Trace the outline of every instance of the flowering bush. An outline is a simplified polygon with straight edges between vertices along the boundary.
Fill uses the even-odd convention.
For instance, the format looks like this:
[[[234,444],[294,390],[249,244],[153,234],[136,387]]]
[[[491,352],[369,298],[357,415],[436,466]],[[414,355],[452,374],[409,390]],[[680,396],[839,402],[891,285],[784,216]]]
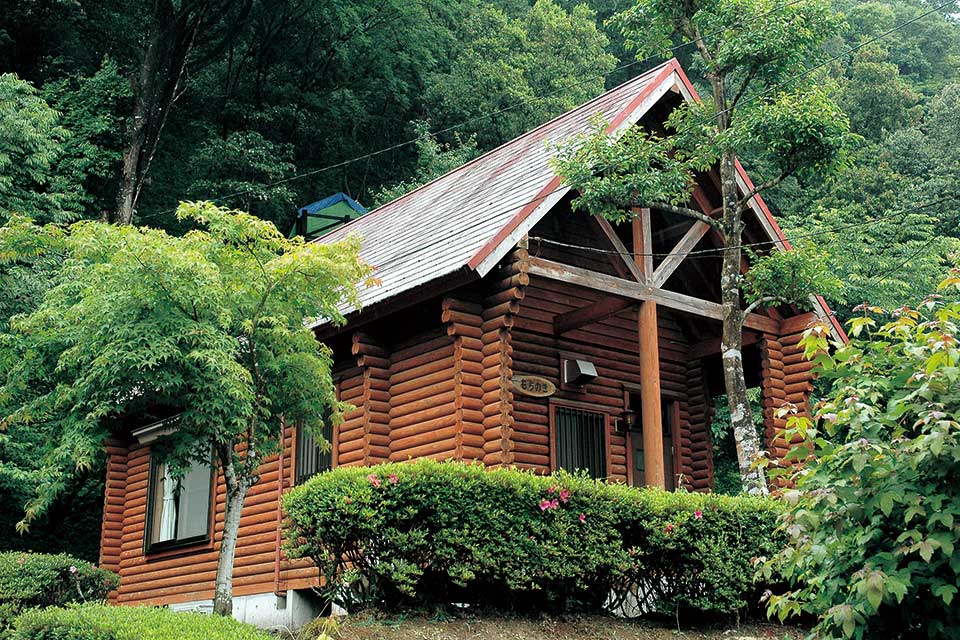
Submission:
[[[879,308],[861,307],[862,315],[850,321],[853,340],[830,355],[823,330],[810,329],[804,339],[808,353],[816,353],[821,376],[834,381],[832,394],[819,407],[816,423],[796,418],[791,420],[806,442],[796,453],[807,461],[795,478],[797,490],[786,494],[793,506],[784,516],[783,526],[791,544],[768,565],[792,580],[792,590],[771,597],[769,610],[783,618],[802,613],[818,617],[817,637],[889,638],[960,637],[960,427],[960,270],[955,270],[941,286],[942,296],[932,296],[914,308],[903,307],[890,315]]]
[[[563,473],[547,476],[512,470],[485,470],[481,465],[424,461],[365,468],[343,468],[318,475],[286,496],[288,555],[313,558],[327,578],[326,596],[348,609],[371,605],[387,608],[462,603],[513,610],[586,611],[617,607],[638,598],[642,606],[625,607],[636,614],[651,610],[730,614],[758,601],[760,591],[754,581],[753,557],[772,554],[778,547],[774,533],[779,505],[769,500],[635,489]]]
[[[64,554],[46,554],[19,552],[0,553],[0,632],[11,624],[13,619],[20,611],[33,607],[61,606],[69,603],[88,601],[104,601],[108,592],[118,587],[118,578],[113,572],[98,568],[89,563]]]

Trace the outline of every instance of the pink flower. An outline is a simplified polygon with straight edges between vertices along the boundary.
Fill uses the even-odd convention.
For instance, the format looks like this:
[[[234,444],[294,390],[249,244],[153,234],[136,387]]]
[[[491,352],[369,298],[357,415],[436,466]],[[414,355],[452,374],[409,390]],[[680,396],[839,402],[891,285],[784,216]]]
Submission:
[[[563,488],[560,492],[560,500],[564,503],[566,503],[569,499],[571,495],[571,492]]]
[[[548,493],[552,494],[555,493],[557,487],[553,486],[548,489]]]
[[[694,513],[694,519],[701,519],[703,515],[703,512],[700,510],[696,510]]]
[[[381,481],[376,474],[371,474],[367,476],[367,480],[369,481],[372,486],[377,487],[381,486]]]
[[[664,533],[669,534],[673,532],[675,527],[672,523],[668,523],[664,528]]]
[[[586,519],[586,514],[584,513],[580,513],[578,518],[580,522],[581,523],[585,523]]]
[[[396,484],[398,481],[398,476],[394,473],[392,473],[388,475],[388,482],[391,484]]]
[[[552,509],[556,509],[559,507],[559,503],[557,499],[547,500],[549,499],[543,499],[540,503],[540,510],[544,511]]]

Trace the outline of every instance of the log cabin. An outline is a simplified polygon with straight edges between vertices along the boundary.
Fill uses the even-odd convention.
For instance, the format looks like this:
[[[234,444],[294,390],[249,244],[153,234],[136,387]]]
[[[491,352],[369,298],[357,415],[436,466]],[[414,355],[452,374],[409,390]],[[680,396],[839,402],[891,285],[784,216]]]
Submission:
[[[714,483],[710,427],[714,397],[722,393],[718,240],[705,223],[655,210],[637,210],[629,223],[615,224],[570,209],[573,195],[549,167],[550,146],[586,130],[599,113],[613,134],[634,126],[657,128],[675,106],[698,97],[677,61],[669,61],[378,209],[359,216],[315,241],[330,242],[354,233],[363,237],[363,257],[375,268],[380,285],[362,291],[363,307],[351,311],[343,328],[319,323],[311,328],[335,353],[334,375],[340,399],[355,407],[336,428],[328,427],[329,452],[291,425],[286,430],[282,454],[263,461],[261,481],[251,491],[243,510],[235,570],[235,617],[258,624],[294,627],[317,613],[309,589],[321,579],[312,563],[285,559],[281,547],[281,493],[328,468],[430,457],[536,470],[575,469],[615,482],[708,492]],[[214,470],[197,468],[174,487],[151,455],[151,443],[171,426],[163,422],[143,426],[110,442],[100,561],[122,579],[111,599],[116,604],[155,604],[203,611],[211,606],[225,491]],[[819,316],[841,340],[844,334],[823,299],[811,293],[809,310],[784,307],[748,314],[743,337],[748,385],[760,388],[766,445],[771,456],[785,455],[784,423],[775,410],[787,401],[805,410],[813,376],[797,342],[806,326]],[[746,213],[745,241],[780,252],[790,246],[759,195]],[[698,182],[688,205],[710,213],[720,203],[717,175],[708,172]],[[738,165],[740,189],[746,194],[753,185]]]

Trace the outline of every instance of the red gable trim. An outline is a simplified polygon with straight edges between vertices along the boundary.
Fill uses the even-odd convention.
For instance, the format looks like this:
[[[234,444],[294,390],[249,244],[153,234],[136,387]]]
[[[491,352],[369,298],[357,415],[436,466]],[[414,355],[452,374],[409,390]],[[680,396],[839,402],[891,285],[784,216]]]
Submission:
[[[554,177],[541,190],[534,199],[525,205],[509,222],[474,255],[468,263],[469,268],[474,270],[493,252],[499,247],[502,242],[535,211],[548,196],[561,188],[561,177]],[[674,58],[666,64],[663,69],[611,122],[606,128],[606,132],[611,132],[624,122],[638,106],[680,67]]]

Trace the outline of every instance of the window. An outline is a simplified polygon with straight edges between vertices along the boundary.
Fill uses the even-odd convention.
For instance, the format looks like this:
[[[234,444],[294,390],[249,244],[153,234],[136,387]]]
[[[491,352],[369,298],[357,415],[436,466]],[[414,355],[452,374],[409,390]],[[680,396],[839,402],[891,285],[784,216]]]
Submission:
[[[170,471],[167,464],[154,460],[151,465],[147,522],[148,534],[146,544],[148,552],[203,542],[209,540],[210,511],[213,479],[212,465],[193,464],[179,480]]]
[[[295,461],[295,483],[299,485],[314,475],[332,467],[332,454],[333,432],[332,427],[328,424],[323,427],[321,433],[329,445],[325,450],[321,449],[320,445],[315,437],[299,426],[296,428]]]
[[[592,478],[603,478],[607,477],[606,452],[606,432],[607,414],[561,405],[551,405],[552,438],[554,457],[554,468],[560,468],[573,472],[583,470]]]

